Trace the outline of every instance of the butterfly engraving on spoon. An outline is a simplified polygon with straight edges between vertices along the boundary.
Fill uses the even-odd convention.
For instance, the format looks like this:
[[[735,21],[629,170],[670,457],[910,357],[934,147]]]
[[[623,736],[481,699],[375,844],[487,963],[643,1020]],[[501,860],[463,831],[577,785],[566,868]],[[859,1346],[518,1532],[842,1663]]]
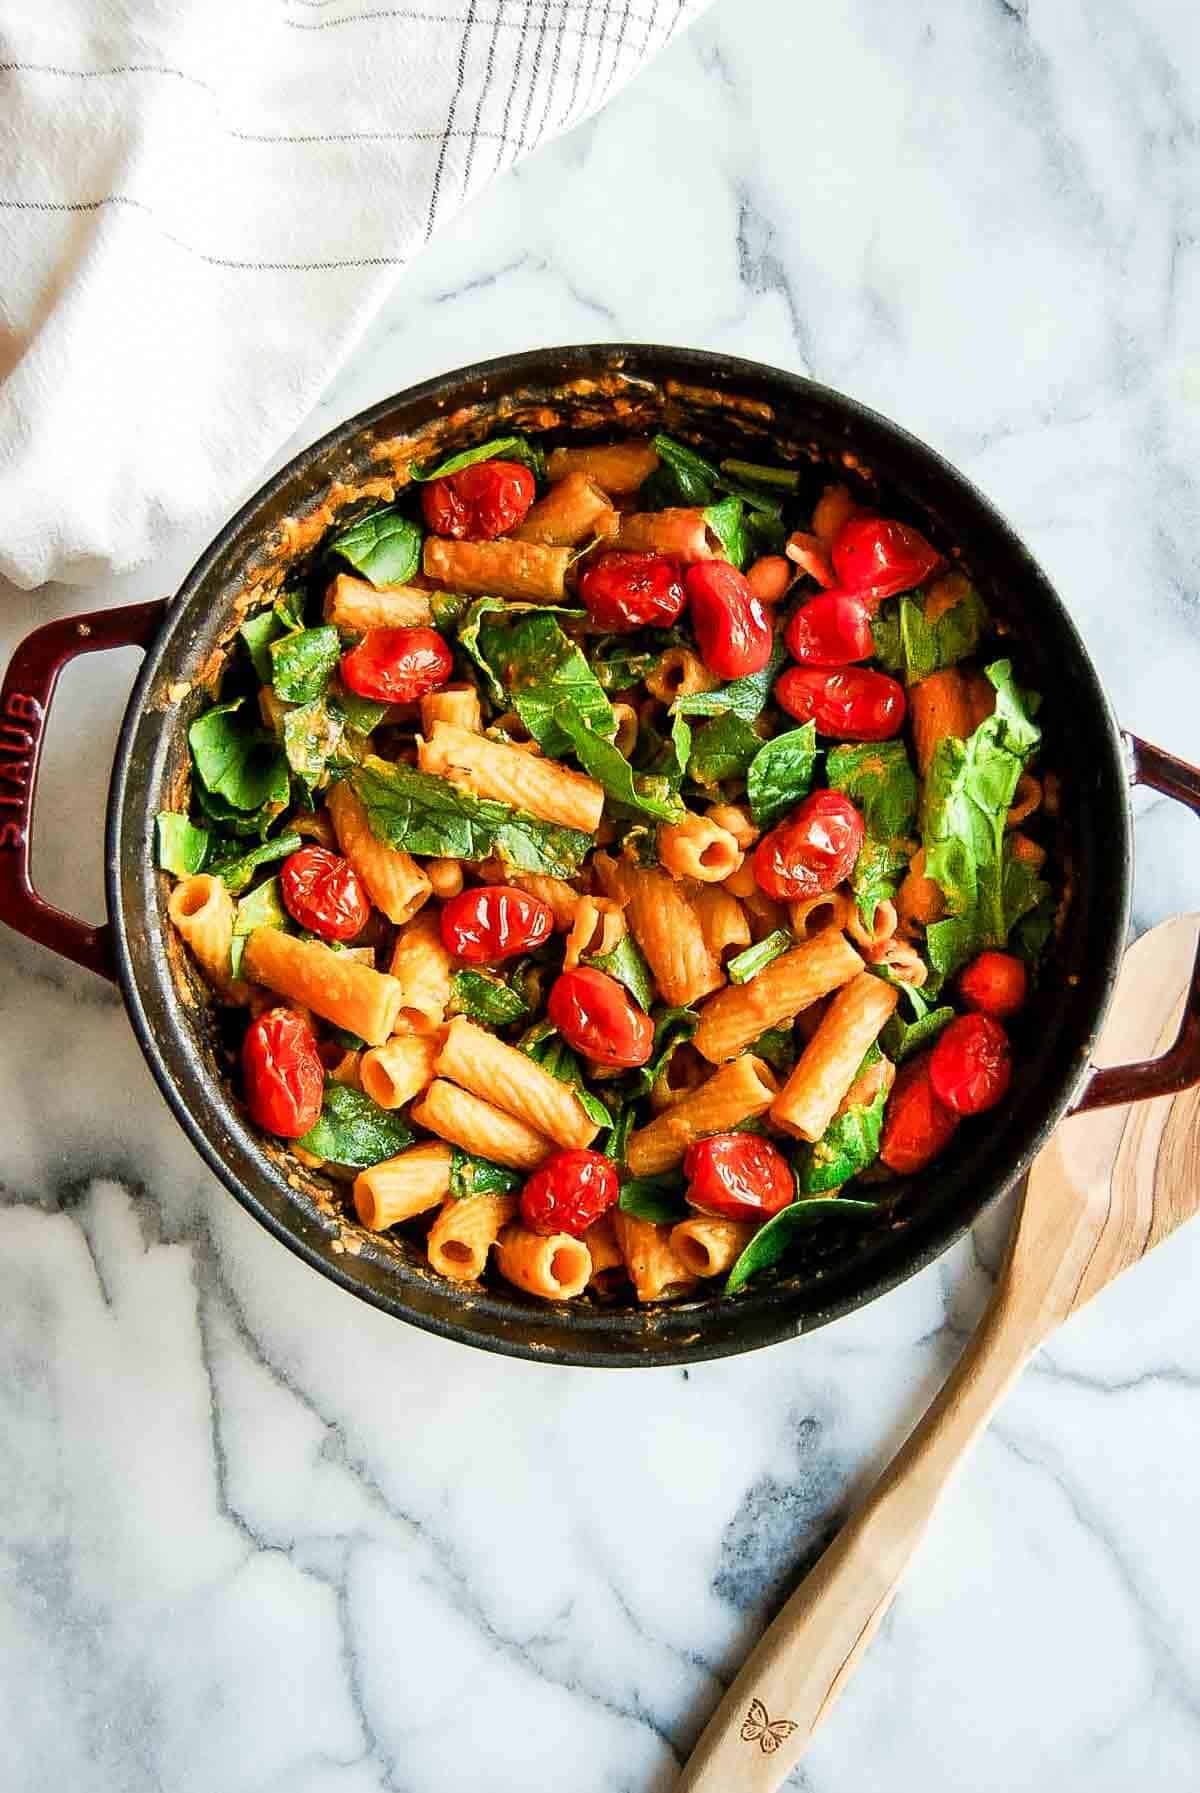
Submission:
[[[765,1707],[759,1699],[755,1698],[751,1702],[740,1733],[742,1740],[752,1743],[757,1742],[763,1754],[773,1754],[797,1727],[793,1721],[786,1719],[770,1720]]]

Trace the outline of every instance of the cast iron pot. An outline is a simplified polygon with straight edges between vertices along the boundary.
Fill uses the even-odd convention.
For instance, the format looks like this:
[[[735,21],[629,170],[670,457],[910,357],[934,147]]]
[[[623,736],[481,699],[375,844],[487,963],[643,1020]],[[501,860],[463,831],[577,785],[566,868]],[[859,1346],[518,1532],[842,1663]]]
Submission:
[[[300,1257],[347,1290],[396,1316],[453,1339],[534,1359],[607,1366],[680,1364],[755,1348],[815,1327],[878,1296],[935,1258],[1023,1172],[1067,1111],[1177,1092],[1200,1079],[1200,961],[1176,1045],[1158,1061],[1096,1071],[1089,1058],[1106,1014],[1127,932],[1131,866],[1130,785],[1142,782],[1200,811],[1200,773],[1117,728],[1089,657],[1063,605],[1027,551],[983,497],[943,459],[885,419],[837,393],[779,370],[719,355],[648,346],[578,346],[500,358],[424,384],[365,411],[298,456],[226,525],[173,598],[51,623],[27,637],[12,658],[0,698],[0,920],[120,985],[137,1037],[165,1097],[202,1156],[240,1202]],[[998,1113],[971,1125],[879,1228],[822,1234],[801,1267],[733,1299],[711,1296],[657,1309],[535,1303],[511,1289],[458,1287],[428,1272],[418,1247],[362,1233],[336,1185],[306,1171],[249,1127],[229,1080],[229,1046],[166,918],[167,880],[153,868],[154,814],[179,804],[187,776],[186,732],[239,621],[341,514],[383,495],[408,462],[520,426],[549,430],[558,441],[671,428],[720,453],[791,452],[812,469],[814,491],[831,470],[948,549],[955,546],[990,607],[1019,636],[1021,673],[1046,695],[1044,761],[1060,774],[1063,798],[1058,851],[1069,863],[1074,892],[1064,934],[1021,1033],[1019,1068],[1009,1100]],[[60,668],[77,654],[133,644],[146,653],[123,723],[108,797],[106,842],[107,924],[96,929],[45,904],[29,882],[29,825],[46,712]]]

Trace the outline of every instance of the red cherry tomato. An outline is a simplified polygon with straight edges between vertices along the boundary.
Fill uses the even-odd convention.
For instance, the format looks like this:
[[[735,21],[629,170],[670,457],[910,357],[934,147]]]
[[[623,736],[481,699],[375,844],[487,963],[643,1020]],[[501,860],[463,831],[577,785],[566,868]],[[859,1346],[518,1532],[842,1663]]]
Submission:
[[[242,1061],[245,1100],[252,1121],[263,1130],[284,1138],[300,1138],[312,1128],[321,1113],[325,1075],[312,1030],[296,1013],[285,1009],[274,1009],[252,1022],[243,1040]]]
[[[863,599],[844,592],[828,591],[813,598],[797,610],[787,628],[785,639],[789,653],[800,663],[815,667],[835,668],[870,658],[875,651],[869,607]]]
[[[865,828],[861,813],[843,793],[822,789],[811,794],[759,842],[752,861],[753,876],[761,889],[777,901],[797,901],[832,890],[851,873],[863,843]]]
[[[734,1219],[764,1220],[792,1203],[795,1195],[795,1179],[784,1155],[768,1140],[750,1133],[726,1133],[698,1140],[688,1148],[684,1161],[684,1175],[688,1179],[687,1202],[702,1212]]]
[[[498,885],[466,889],[446,902],[440,914],[441,939],[447,950],[468,965],[492,964],[543,944],[553,933],[554,915],[548,904],[516,888]]]
[[[457,539],[491,540],[512,531],[522,523],[534,500],[536,489],[533,473],[521,463],[494,459],[426,483],[421,490],[422,511],[428,528],[436,534]]]
[[[845,590],[870,597],[877,602],[895,594],[916,588],[940,563],[942,557],[918,531],[906,525],[874,515],[851,516],[839,530],[832,543],[831,560],[839,585]]]
[[[782,673],[774,688],[775,699],[784,710],[801,722],[815,720],[818,734],[854,741],[877,741],[894,737],[902,726],[907,708],[904,690],[894,678],[872,669],[854,666],[832,671],[794,665]]]
[[[570,1047],[588,1058],[606,1065],[634,1068],[648,1061],[653,1047],[654,1028],[649,1016],[637,1006],[619,982],[595,968],[579,967],[561,973],[551,988],[547,1004],[547,1017]]]
[[[1027,992],[1027,975],[1024,963],[1013,955],[996,950],[985,950],[964,969],[959,978],[959,992],[962,1000],[968,1008],[999,1018],[1011,1016],[1023,1006]]]
[[[603,554],[589,564],[579,579],[579,595],[593,621],[603,628],[617,633],[645,626],[669,627],[682,612],[686,599],[682,570],[678,562],[660,554],[620,550]]]
[[[998,1021],[985,1014],[974,1013],[955,1019],[944,1029],[932,1051],[929,1068],[932,1087],[938,1099],[958,1116],[977,1115],[993,1107],[1003,1099],[1011,1083],[1012,1061],[1007,1034]]]
[[[340,671],[344,684],[360,696],[386,703],[411,703],[441,687],[449,678],[453,664],[452,652],[442,636],[428,626],[372,628],[341,658]]]
[[[931,1055],[927,1053],[900,1067],[886,1105],[881,1138],[880,1159],[898,1175],[910,1175],[922,1169],[940,1153],[951,1140],[958,1126],[958,1116],[940,1101],[932,1086],[929,1065]]]
[[[279,875],[282,900],[288,912],[303,928],[328,940],[349,941],[361,932],[370,915],[370,902],[365,887],[348,860],[320,846],[312,845],[300,849],[285,860]]]
[[[542,1235],[565,1233],[578,1238],[617,1201],[619,1192],[618,1174],[612,1161],[599,1152],[583,1149],[565,1149],[557,1152],[528,1179],[521,1192],[520,1209],[522,1222],[529,1230]]]
[[[774,638],[768,613],[742,573],[726,561],[710,560],[690,565],[684,577],[690,618],[705,665],[720,679],[735,679],[760,671],[769,661]]]

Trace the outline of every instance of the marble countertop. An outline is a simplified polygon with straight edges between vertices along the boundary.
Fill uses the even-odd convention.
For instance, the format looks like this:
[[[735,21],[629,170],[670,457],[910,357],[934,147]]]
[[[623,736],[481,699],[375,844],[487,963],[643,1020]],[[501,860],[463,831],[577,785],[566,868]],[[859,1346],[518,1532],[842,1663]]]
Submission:
[[[986,1296],[1009,1220],[1007,1203],[940,1262],[876,1305],[795,1343],[686,1371],[591,1373],[502,1360],[436,1340],[356,1303],[280,1249],[205,1172],[158,1098],[115,994],[88,975],[7,934],[0,937],[0,1085],[5,1141],[0,1218],[0,1784],[19,1793],[531,1793],[663,1793],[748,1642],[931,1397]],[[414,380],[486,355],[557,340],[644,339],[720,348],[811,373],[894,416],[961,465],[1026,535],[1083,628],[1124,723],[1200,761],[1200,355],[1196,232],[1200,83],[1189,10],[1175,0],[970,0],[953,8],[872,0],[718,0],[704,20],[603,114],[490,191],[422,256],[302,435]],[[918,1793],[1177,1793],[1200,1762],[1200,1557],[1194,1545],[1200,1449],[1200,1229],[1189,1228],[1069,1326],[1014,1391],[948,1501],[881,1634],[792,1784]],[[56,708],[38,812],[37,872],[47,895],[100,918],[100,830],[108,757],[134,664],[133,652],[77,665]],[[1200,850],[1186,816],[1162,801],[1139,806],[1137,927],[1197,902]],[[46,616],[170,589],[202,543],[105,593],[4,594],[0,653]]]

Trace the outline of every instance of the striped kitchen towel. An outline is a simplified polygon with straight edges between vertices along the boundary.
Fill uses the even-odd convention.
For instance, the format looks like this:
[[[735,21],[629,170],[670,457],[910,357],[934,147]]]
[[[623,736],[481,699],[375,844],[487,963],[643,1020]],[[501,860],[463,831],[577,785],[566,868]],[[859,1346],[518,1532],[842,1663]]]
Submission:
[[[535,147],[594,112],[708,2],[704,0],[6,0],[0,23],[0,571],[24,588],[57,578],[82,584],[135,566],[169,547],[181,531],[218,521],[307,414],[415,254],[466,200]]]

